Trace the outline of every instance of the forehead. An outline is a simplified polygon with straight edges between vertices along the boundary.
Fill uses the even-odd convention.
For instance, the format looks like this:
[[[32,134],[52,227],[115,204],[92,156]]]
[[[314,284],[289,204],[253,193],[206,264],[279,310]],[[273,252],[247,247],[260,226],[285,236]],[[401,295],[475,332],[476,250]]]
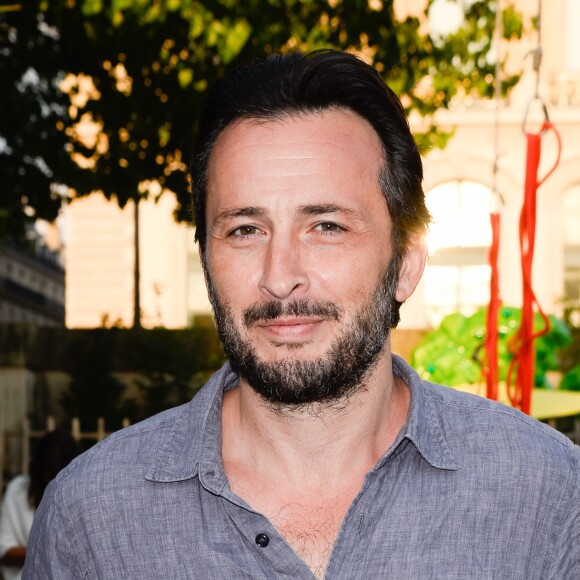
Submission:
[[[378,136],[368,121],[354,112],[347,109],[337,108],[330,108],[319,111],[303,113],[289,113],[267,119],[247,118],[235,121],[225,128],[219,136],[213,148],[212,157],[230,152],[230,148],[259,141],[267,141],[275,139],[278,133],[283,133],[289,144],[296,139],[306,147],[310,142],[323,143],[328,140],[333,147],[342,145],[344,140],[348,140],[354,149],[362,150],[372,148],[380,155],[381,145]]]
[[[315,177],[333,179],[365,179],[377,183],[379,169],[383,163],[383,155],[380,140],[371,125],[356,113],[341,109],[330,109],[320,112],[298,115],[290,115],[268,120],[245,119],[237,121],[225,129],[216,141],[209,160],[208,193],[222,190],[225,185],[236,184],[240,187],[251,184],[255,187],[277,188],[281,191],[313,181]]]

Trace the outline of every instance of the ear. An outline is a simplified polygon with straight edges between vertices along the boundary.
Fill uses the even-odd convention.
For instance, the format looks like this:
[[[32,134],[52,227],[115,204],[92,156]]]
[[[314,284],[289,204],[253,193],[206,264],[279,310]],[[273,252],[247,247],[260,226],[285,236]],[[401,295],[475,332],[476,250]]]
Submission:
[[[427,257],[427,250],[426,235],[418,235],[412,237],[403,258],[399,274],[399,278],[395,296],[396,300],[402,303],[406,301],[413,293],[423,274]]]

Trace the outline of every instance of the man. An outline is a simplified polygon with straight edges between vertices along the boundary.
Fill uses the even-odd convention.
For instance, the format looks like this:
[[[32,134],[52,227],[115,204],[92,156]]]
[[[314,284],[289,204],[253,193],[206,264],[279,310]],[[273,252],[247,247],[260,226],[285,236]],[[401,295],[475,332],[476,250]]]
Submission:
[[[216,85],[210,95],[192,165],[197,236],[217,325],[229,361],[190,403],[113,435],[77,460],[47,492],[34,525],[24,578],[173,578],[416,578],[580,578],[579,451],[562,435],[509,408],[421,381],[411,368],[390,352],[389,331],[399,320],[399,306],[412,294],[421,276],[426,258],[424,235],[429,218],[421,188],[421,162],[399,102],[373,69],[349,54],[323,51],[307,55],[292,54],[245,67]]]

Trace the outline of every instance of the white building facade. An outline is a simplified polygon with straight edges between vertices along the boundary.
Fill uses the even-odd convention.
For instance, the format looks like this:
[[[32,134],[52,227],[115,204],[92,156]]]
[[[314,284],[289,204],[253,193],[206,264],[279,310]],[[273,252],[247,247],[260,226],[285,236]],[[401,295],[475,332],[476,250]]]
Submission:
[[[488,302],[490,270],[486,258],[491,239],[489,215],[495,204],[494,188],[501,196],[501,244],[499,260],[501,298],[506,305],[521,305],[521,277],[518,238],[518,221],[524,194],[526,142],[523,125],[526,108],[534,95],[536,79],[528,52],[537,46],[538,36],[532,29],[510,55],[511,64],[526,72],[508,101],[494,102],[457,103],[453,110],[440,111],[435,119],[440,128],[455,130],[446,150],[434,150],[424,158],[426,199],[435,220],[430,238],[431,255],[423,281],[402,312],[402,328],[426,329],[437,325],[444,315],[458,310],[467,315]],[[538,87],[563,143],[559,168],[538,190],[536,247],[533,274],[535,292],[545,311],[560,314],[565,305],[580,305],[580,53],[574,41],[580,28],[580,0],[555,0],[543,3],[542,26],[543,59]],[[66,262],[67,280],[66,321],[68,327],[90,327],[115,324],[131,326],[133,313],[133,211],[130,205],[123,210],[97,194],[72,203],[67,210],[68,228]],[[140,205],[142,322],[144,326],[182,327],[211,312],[191,228],[173,221],[174,202],[171,194],[163,194],[158,203],[149,201]],[[550,133],[543,140],[541,176],[554,161],[557,154],[557,142]],[[529,23],[539,4],[516,0],[516,4]],[[541,108],[534,102],[526,127],[531,130],[542,120]]]

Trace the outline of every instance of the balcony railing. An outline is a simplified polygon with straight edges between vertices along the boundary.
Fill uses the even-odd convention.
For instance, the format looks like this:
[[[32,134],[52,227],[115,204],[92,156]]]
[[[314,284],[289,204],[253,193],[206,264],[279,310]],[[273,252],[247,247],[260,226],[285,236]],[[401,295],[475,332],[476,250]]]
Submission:
[[[562,107],[580,107],[580,71],[561,71],[552,75],[549,81],[549,97],[551,105]]]

